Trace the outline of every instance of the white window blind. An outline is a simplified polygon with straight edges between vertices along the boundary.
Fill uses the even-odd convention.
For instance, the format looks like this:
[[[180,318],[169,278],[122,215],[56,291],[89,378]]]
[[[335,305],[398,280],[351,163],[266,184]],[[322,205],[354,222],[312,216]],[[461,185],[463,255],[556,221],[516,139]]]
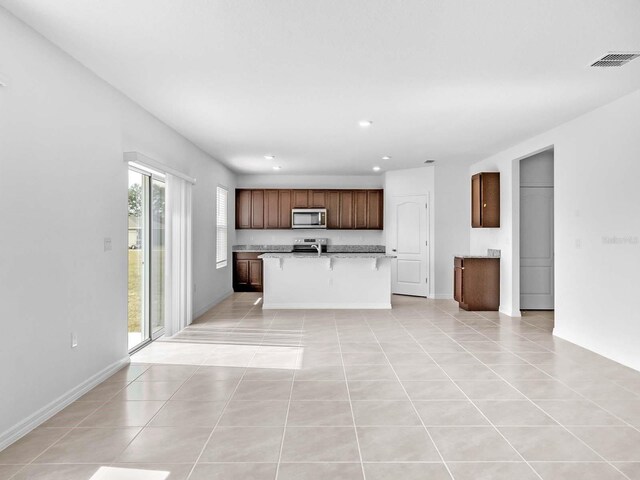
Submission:
[[[227,206],[228,192],[225,188],[218,186],[217,189],[216,225],[216,238],[217,242],[216,257],[216,268],[222,268],[227,266],[228,236],[228,223]]]

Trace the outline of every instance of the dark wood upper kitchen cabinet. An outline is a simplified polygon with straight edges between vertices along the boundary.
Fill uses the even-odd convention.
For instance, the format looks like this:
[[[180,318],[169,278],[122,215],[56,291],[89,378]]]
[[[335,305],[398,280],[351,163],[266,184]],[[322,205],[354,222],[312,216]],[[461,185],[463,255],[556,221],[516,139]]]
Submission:
[[[383,215],[384,209],[383,190],[371,190],[367,192],[367,212],[366,229],[383,229]]]
[[[275,229],[279,228],[280,222],[279,209],[280,205],[279,198],[279,190],[264,190],[264,228],[269,229]]]
[[[353,192],[353,209],[354,211],[353,228],[358,229],[364,229],[368,228],[367,219],[368,221],[367,210],[368,205],[367,196],[368,191],[364,190],[357,190]]]
[[[233,289],[237,292],[259,292],[263,291],[263,275],[262,260],[258,258],[261,252],[251,252],[243,253],[239,252],[233,254]]]
[[[354,229],[354,195],[353,191],[345,190],[341,190],[339,193],[339,199],[340,203],[339,210],[339,219],[340,229]]]
[[[238,190],[236,197],[236,228],[242,229],[246,229],[251,228],[251,190]]]
[[[326,208],[326,190],[309,190],[308,196],[309,204],[308,206],[311,208]]]
[[[454,257],[454,300],[458,302],[460,307],[465,310],[480,311],[498,311],[500,303],[500,258],[484,257],[477,258],[471,257]]]
[[[309,208],[309,190],[292,190],[292,208]]]
[[[291,208],[327,208],[327,229],[383,229],[384,196],[382,190],[341,190],[265,189],[236,189],[236,229],[291,229]]]
[[[327,229],[340,229],[340,191],[326,191],[326,200],[325,207],[327,210]]]
[[[264,190],[251,190],[251,228],[256,229],[260,229],[265,228],[264,219]]]
[[[496,228],[500,227],[500,172],[481,172],[472,176],[471,183],[471,223],[473,228]]]
[[[281,190],[278,192],[279,204],[279,217],[278,228],[287,229],[291,228],[291,203],[292,205],[291,190]]]

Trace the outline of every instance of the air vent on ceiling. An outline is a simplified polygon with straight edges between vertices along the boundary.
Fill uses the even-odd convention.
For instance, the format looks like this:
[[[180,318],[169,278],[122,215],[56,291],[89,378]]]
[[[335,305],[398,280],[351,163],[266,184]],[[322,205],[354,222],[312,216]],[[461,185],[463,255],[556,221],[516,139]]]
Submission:
[[[611,52],[598,59],[593,63],[592,62],[591,67],[620,67],[624,65],[634,59],[640,57],[640,53],[636,52]]]

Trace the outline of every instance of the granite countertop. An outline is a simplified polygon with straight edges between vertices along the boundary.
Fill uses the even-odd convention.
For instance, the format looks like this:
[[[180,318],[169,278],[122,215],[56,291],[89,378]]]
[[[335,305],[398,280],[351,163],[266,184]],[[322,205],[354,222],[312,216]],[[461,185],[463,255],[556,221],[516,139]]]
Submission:
[[[498,259],[499,261],[500,257],[499,256],[491,255],[455,255],[453,256],[457,258],[470,259]]]
[[[292,252],[292,245],[235,245],[231,248],[233,252],[260,252],[264,253],[271,252]]]
[[[384,245],[327,245],[327,253],[385,253],[386,249]],[[293,249],[292,245],[235,245],[231,248],[233,252],[251,252],[274,253],[291,253]]]
[[[346,258],[354,259],[355,258],[375,259],[384,258],[396,258],[396,256],[383,253],[371,253],[353,252],[331,253],[323,253],[320,255],[313,253],[282,252],[269,252],[259,256],[258,258],[277,258],[281,259],[290,258],[319,259]]]

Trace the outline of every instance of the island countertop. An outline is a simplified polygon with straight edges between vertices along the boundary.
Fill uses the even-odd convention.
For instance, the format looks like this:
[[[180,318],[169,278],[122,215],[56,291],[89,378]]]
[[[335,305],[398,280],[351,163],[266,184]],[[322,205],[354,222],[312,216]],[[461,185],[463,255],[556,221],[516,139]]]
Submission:
[[[342,253],[323,253],[319,255],[312,253],[280,252],[272,252],[263,254],[257,257],[259,258],[264,259],[270,258],[285,259],[297,258],[295,259],[329,259],[340,258],[359,259],[357,258],[368,259],[396,258],[396,256],[383,253],[360,253],[356,252]]]

